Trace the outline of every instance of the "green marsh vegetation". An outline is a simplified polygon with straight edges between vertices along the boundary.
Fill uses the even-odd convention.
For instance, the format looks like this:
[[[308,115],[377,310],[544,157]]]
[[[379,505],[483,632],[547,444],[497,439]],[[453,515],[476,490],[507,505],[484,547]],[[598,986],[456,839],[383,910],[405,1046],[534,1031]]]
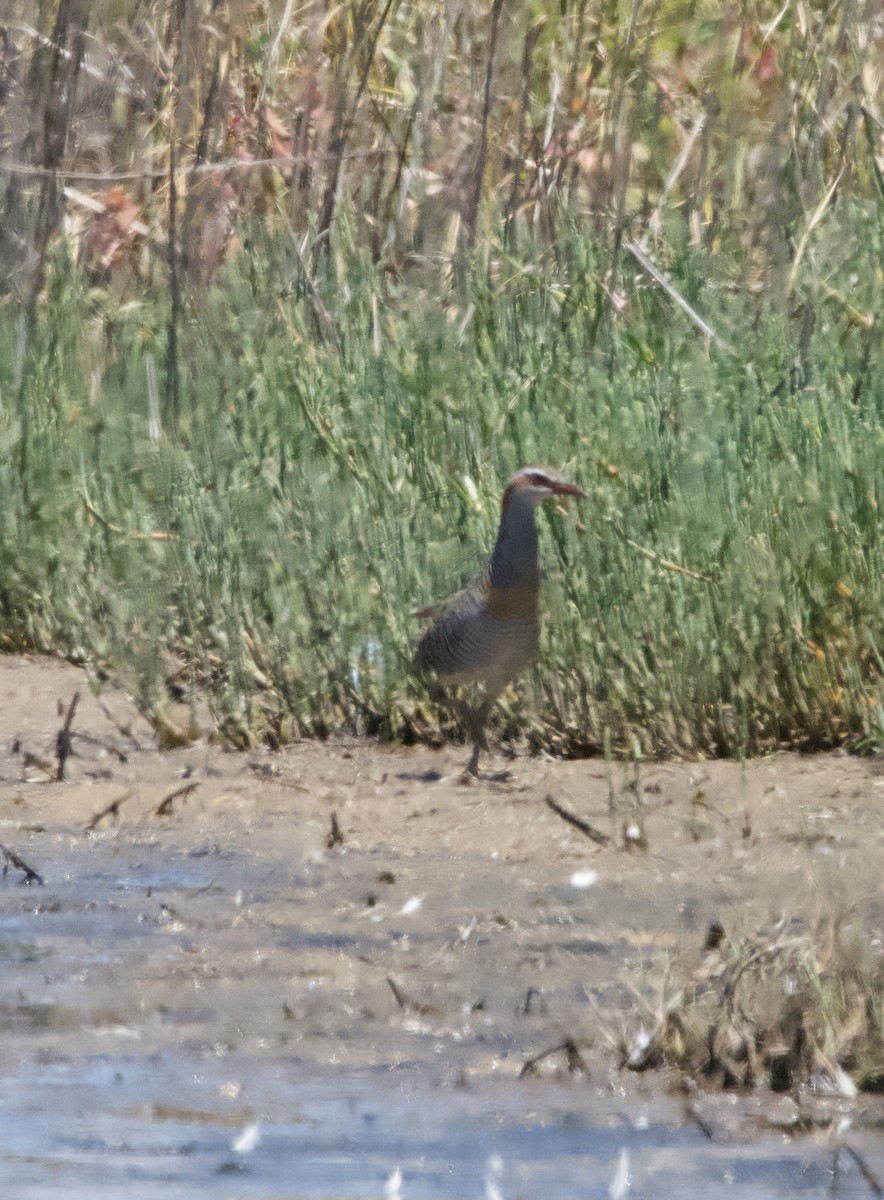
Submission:
[[[444,595],[477,568],[494,534],[500,486],[517,466],[540,459],[562,468],[590,494],[578,509],[544,516],[545,618],[541,664],[503,704],[496,732],[562,751],[753,753],[775,745],[877,747],[884,736],[882,285],[884,281],[884,27],[875,4],[533,3],[280,3],[62,0],[38,8],[6,0],[0,27],[0,644],[73,656],[125,682],[170,741],[180,733],[165,719],[170,683],[207,698],[219,733],[239,746],[348,729],[407,739],[432,735],[437,717],[408,673],[412,610]]]

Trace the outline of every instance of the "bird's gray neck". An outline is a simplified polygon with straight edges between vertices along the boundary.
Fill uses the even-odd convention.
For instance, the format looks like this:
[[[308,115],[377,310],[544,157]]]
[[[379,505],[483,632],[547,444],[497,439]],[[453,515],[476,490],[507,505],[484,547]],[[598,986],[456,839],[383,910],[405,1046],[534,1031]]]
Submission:
[[[539,584],[538,553],[538,536],[535,521],[534,505],[516,495],[511,500],[502,514],[497,540],[489,563],[489,581],[492,587],[533,587]]]

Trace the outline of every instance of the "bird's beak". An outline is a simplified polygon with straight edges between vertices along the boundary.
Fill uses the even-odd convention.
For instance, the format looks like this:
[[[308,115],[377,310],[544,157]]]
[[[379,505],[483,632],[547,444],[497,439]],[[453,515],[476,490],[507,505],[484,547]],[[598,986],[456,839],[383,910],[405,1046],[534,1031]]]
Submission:
[[[560,480],[556,485],[555,491],[555,495],[563,497],[573,496],[577,499],[585,499],[586,495],[582,490],[575,485]],[[567,515],[567,507],[565,502],[557,500],[555,507],[557,512],[562,516]]]
[[[555,494],[566,496],[572,496],[578,499],[585,499],[586,495],[582,490],[575,485],[563,481],[556,483]]]

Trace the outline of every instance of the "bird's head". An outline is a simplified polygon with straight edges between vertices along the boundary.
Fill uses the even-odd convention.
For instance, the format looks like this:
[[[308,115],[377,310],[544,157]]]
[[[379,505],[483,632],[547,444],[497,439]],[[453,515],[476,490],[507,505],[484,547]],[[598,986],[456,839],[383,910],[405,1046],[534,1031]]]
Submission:
[[[585,492],[567,481],[554,468],[539,466],[528,466],[522,468],[513,475],[505,489],[502,505],[504,512],[514,500],[528,504],[533,508],[554,496],[573,496],[577,498],[585,498]]]

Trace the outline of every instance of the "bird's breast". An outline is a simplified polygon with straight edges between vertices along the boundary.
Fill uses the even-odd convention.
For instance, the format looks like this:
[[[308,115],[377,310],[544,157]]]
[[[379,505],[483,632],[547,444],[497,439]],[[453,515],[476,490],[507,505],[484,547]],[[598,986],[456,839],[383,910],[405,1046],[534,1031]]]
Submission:
[[[486,611],[491,618],[498,621],[517,621],[536,622],[538,618],[538,610],[539,588],[537,584],[505,586],[495,586],[487,581],[484,590],[484,600]]]

